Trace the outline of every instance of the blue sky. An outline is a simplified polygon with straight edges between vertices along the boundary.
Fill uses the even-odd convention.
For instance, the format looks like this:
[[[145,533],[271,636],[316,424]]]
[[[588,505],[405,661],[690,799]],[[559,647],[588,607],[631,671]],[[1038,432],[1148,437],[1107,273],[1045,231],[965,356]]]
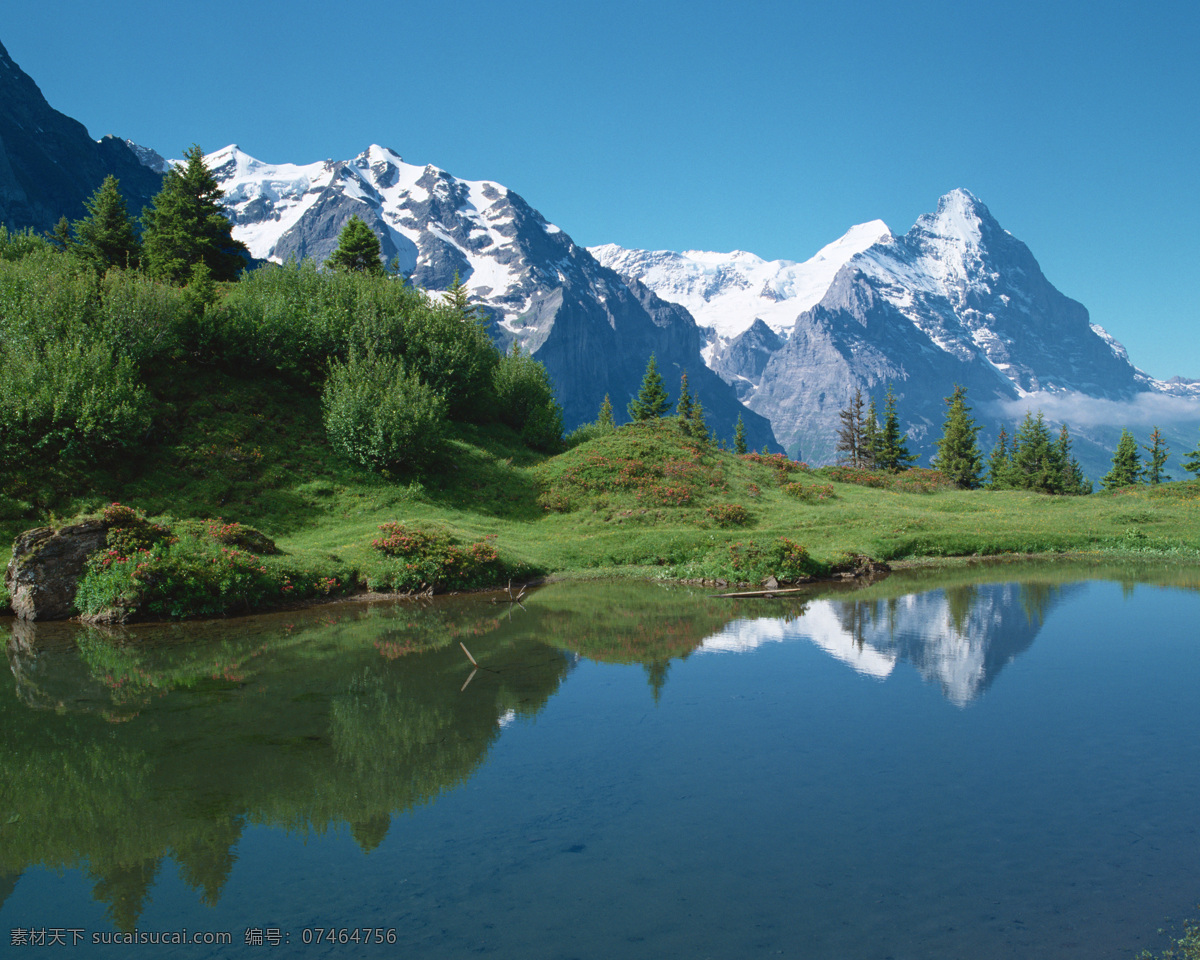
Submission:
[[[334,5],[303,0],[252,0],[246,3],[47,0],[8,11],[0,40],[56,108],[82,121],[96,137],[115,132],[177,157],[193,141],[212,151],[230,142],[271,163],[353,157],[373,141],[395,149],[409,162],[434,164],[464,178],[496,180],[515,190],[580,243],[675,249],[748,250],[768,258],[806,259],[853,224],[881,217],[898,234],[954,186],[971,189],[1009,231],[1028,244],[1050,280],[1128,347],[1132,361],[1154,375],[1200,377],[1200,311],[1195,293],[1200,264],[1200,9],[1193,3],[844,1],[840,3],[582,0]]]

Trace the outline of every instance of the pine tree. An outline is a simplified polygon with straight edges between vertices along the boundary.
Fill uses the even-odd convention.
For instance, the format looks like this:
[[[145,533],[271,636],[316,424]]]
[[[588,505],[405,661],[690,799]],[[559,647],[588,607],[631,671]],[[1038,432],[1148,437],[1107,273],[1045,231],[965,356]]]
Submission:
[[[991,489],[1008,489],[1011,485],[1011,475],[1012,467],[1008,433],[1002,425],[988,462],[988,479],[987,486]]]
[[[1084,477],[1081,466],[1071,454],[1071,442],[1067,425],[1064,421],[1061,428],[1059,437],[1054,446],[1057,459],[1061,465],[1061,488],[1059,492],[1068,495],[1087,495],[1092,493],[1092,484]]]
[[[679,400],[676,407],[676,412],[679,418],[679,426],[685,436],[691,435],[693,408],[693,399],[689,390],[687,374],[685,370],[681,376]]]
[[[53,229],[45,234],[48,241],[59,252],[70,252],[73,248],[75,243],[71,225],[66,216],[61,216]]]
[[[1184,469],[1200,478],[1200,442],[1198,442],[1197,447],[1186,455],[1188,459],[1184,460],[1181,465]]]
[[[137,268],[141,255],[141,242],[127,211],[125,201],[119,190],[119,181],[110,174],[84,204],[89,214],[74,225],[75,241],[71,247],[72,252],[84,263],[104,274],[110,267]]]
[[[867,458],[866,453],[865,418],[861,388],[856,388],[856,393],[850,405],[839,412],[840,424],[836,452],[843,455],[840,460],[855,468],[865,467]]]
[[[1013,440],[1011,458],[1010,485],[1016,488],[1047,493],[1059,492],[1061,481],[1061,471],[1058,466],[1050,433],[1040,410],[1035,418],[1031,411],[1027,413]]]
[[[878,468],[892,472],[899,472],[908,468],[918,457],[909,452],[900,427],[896,406],[896,398],[891,384],[889,383],[885,400],[885,412],[883,428],[879,435],[878,450],[876,457]]]
[[[616,426],[612,407],[609,395],[606,393],[603,401],[599,409],[596,422],[598,426],[607,431],[615,430]]]
[[[863,427],[861,449],[862,466],[867,469],[874,470],[879,468],[879,461],[881,434],[879,425],[876,401],[872,396],[869,401],[866,415]]]
[[[658,372],[655,354],[651,353],[637,397],[629,402],[627,409],[632,421],[645,421],[662,417],[669,408],[669,398],[661,376]]]
[[[966,389],[955,384],[953,395],[944,399],[949,408],[943,427],[943,435],[937,443],[937,453],[932,464],[948,479],[961,489],[971,489],[979,485],[982,469],[982,458],[977,445],[977,435],[981,428],[975,423],[965,402]]]
[[[1151,485],[1157,485],[1170,478],[1163,469],[1168,458],[1169,448],[1156,425],[1149,439],[1151,445],[1143,445],[1143,449],[1149,453],[1149,460],[1145,469],[1145,477]]]
[[[711,435],[704,413],[702,404],[698,396],[693,400],[690,419],[690,435],[701,442],[708,441],[715,443],[715,436]]]
[[[1138,484],[1142,481],[1144,473],[1136,440],[1127,429],[1123,429],[1121,437],[1113,457],[1111,470],[1100,479],[1104,489],[1111,489]]]
[[[173,167],[164,178],[163,188],[143,214],[143,265],[150,276],[179,284],[187,278],[194,264],[204,262],[214,281],[232,281],[246,264],[249,253],[244,244],[232,238],[232,225],[223,212],[221,203],[222,193],[216,180],[205,164],[202,149],[194,144],[186,154],[186,164],[182,167]]]
[[[338,246],[324,264],[331,269],[382,276],[385,272],[381,251],[380,240],[365,222],[356,215],[352,215],[340,231]],[[473,315],[474,309],[469,303],[465,288],[460,282],[456,271],[453,285],[443,296],[444,300],[453,307]]]
[[[734,444],[734,450],[737,455],[743,455],[748,451],[745,428],[742,416],[740,413],[735,427]]]

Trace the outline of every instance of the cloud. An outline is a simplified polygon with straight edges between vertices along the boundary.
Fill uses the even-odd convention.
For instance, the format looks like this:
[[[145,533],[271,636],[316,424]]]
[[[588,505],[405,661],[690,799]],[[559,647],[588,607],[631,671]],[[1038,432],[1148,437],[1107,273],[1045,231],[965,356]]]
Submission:
[[[1005,419],[1020,420],[1028,411],[1036,414],[1039,410],[1051,421],[1068,423],[1072,427],[1125,427],[1200,423],[1200,398],[1175,396],[1153,392],[1140,393],[1131,399],[1118,401],[1095,398],[1076,392],[1051,393],[1038,392],[1011,401],[1000,401],[995,404],[995,411]]]

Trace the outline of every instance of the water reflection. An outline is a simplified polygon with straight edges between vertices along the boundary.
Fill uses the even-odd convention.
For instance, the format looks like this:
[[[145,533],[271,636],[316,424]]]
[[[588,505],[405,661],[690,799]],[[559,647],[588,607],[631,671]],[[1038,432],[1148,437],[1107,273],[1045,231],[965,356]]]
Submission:
[[[860,673],[881,679],[890,675],[900,660],[910,662],[927,681],[939,684],[946,698],[960,707],[979,697],[991,684],[1004,666],[1031,646],[1049,612],[1084,586],[1037,582],[1018,583],[964,584],[939,590],[878,599],[813,600],[798,617],[737,620],[700,644],[704,652],[746,652],[764,643],[803,639],[810,641]]]
[[[207,903],[216,904],[233,867],[235,847],[248,823],[319,835],[345,821],[364,853],[385,839],[392,817],[466,781],[482,762],[504,723],[539,711],[572,668],[573,657],[514,632],[474,651],[480,668],[466,692],[461,687],[470,668],[456,641],[498,632],[499,620],[472,610],[389,608],[325,615],[299,626],[277,617],[237,624],[135,632],[76,631],[71,644],[68,630],[16,625],[7,648],[17,695],[0,698],[0,722],[5,748],[0,758],[1,810],[16,812],[0,833],[0,893],[7,895],[17,875],[31,865],[83,869],[115,927],[133,928],[165,858],[174,860],[183,879]],[[190,637],[186,643],[173,643],[173,633]]]
[[[262,825],[306,835],[322,835],[345,825],[364,856],[383,844],[400,813],[428,804],[476,776],[504,731],[542,711],[582,659],[641,667],[652,699],[659,702],[675,668],[698,654],[747,651],[773,641],[804,639],[869,677],[888,678],[904,660],[958,705],[980,697],[1007,664],[1029,648],[1053,610],[1087,586],[1069,582],[1078,572],[1063,569],[1050,578],[996,584],[977,571],[946,587],[897,576],[857,593],[825,587],[801,599],[731,602],[709,598],[703,591],[638,584],[554,584],[530,594],[523,609],[472,600],[413,605],[337,606],[311,612],[184,626],[107,630],[13,623],[6,648],[11,673],[0,688],[0,907],[29,868],[81,871],[114,927],[134,928],[169,860],[201,903],[218,904],[235,869],[240,840],[249,826]],[[479,662],[474,671],[459,643]]]

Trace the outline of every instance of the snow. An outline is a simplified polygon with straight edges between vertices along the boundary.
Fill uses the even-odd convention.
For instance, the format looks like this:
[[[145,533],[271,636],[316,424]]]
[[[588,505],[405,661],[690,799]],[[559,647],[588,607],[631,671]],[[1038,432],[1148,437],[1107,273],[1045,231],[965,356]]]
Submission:
[[[880,219],[855,226],[802,263],[786,260],[766,261],[750,252],[737,250],[727,253],[693,250],[683,252],[627,250],[612,243],[588,248],[600,263],[622,274],[642,281],[662,299],[685,306],[700,325],[714,328],[721,337],[730,338],[749,328],[759,318],[778,334],[790,328],[798,315],[820,301],[840,269],[853,258],[877,244],[892,242],[891,232]]]

